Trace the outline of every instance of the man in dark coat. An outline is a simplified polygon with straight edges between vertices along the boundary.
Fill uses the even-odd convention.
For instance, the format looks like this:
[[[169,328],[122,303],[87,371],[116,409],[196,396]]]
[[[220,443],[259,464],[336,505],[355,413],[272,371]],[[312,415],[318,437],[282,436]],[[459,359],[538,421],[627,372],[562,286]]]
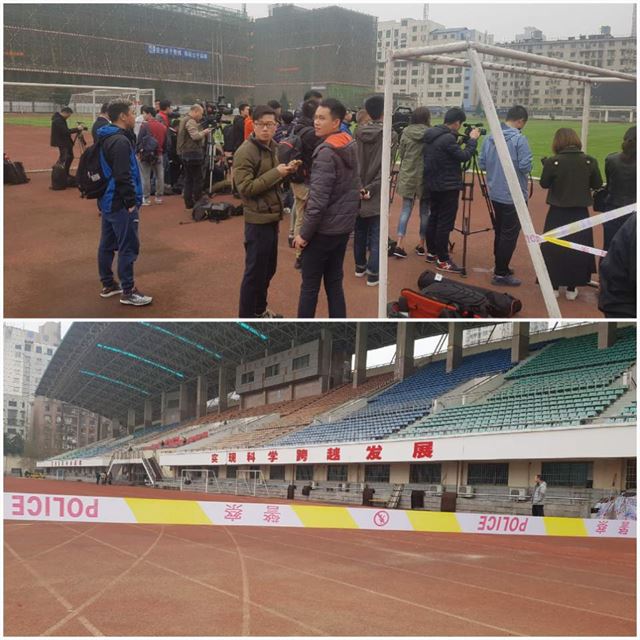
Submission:
[[[69,129],[66,122],[74,111],[69,107],[65,107],[53,115],[51,121],[51,131],[50,146],[59,148],[59,156],[57,163],[64,167],[66,175],[69,176],[70,167],[73,161],[73,143],[72,134],[77,133],[86,129],[85,127],[81,126],[75,128]]]
[[[463,270],[450,260],[448,249],[450,232],[453,230],[458,207],[459,194],[463,187],[462,169],[461,164],[470,160],[476,150],[480,129],[473,128],[463,149],[457,142],[457,134],[466,118],[465,112],[459,108],[452,108],[445,113],[444,124],[433,127],[426,132],[424,140],[424,191],[431,195],[431,210],[426,231],[427,253],[426,262],[436,263],[436,269],[446,273],[461,274]]]
[[[600,264],[600,285],[599,308],[607,318],[636,318],[636,287],[637,283],[636,268],[636,213],[633,213],[613,237],[607,255]]]
[[[91,133],[94,143],[97,142],[97,132],[101,127],[111,123],[110,122],[107,112],[109,103],[105,103],[101,106],[101,110],[99,115],[93,124],[91,129]]]
[[[353,231],[360,204],[360,188],[356,144],[349,134],[340,132],[340,127],[345,115],[345,107],[336,99],[325,99],[317,108],[314,121],[315,134],[323,140],[314,151],[308,198],[301,230],[295,238],[295,246],[302,249],[302,282],[298,310],[298,318],[314,318],[319,290],[323,279],[328,301],[330,318],[346,318],[346,305],[343,289],[343,263],[349,235]]]

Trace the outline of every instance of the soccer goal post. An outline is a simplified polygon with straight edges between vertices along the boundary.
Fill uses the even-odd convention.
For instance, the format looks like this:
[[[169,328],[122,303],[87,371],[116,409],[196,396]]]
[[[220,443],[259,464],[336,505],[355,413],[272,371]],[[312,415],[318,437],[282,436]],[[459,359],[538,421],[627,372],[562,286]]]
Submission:
[[[469,41],[405,49],[387,50],[384,77],[384,104],[380,234],[380,252],[378,306],[378,317],[387,318],[388,280],[388,236],[389,226],[393,89],[394,62],[404,60],[441,65],[470,67],[473,71],[474,79],[490,130],[493,135],[499,160],[505,175],[544,301],[549,318],[560,318],[561,314],[541,250],[540,239],[535,231],[527,203],[520,188],[516,172],[511,160],[492,95],[487,80],[485,69],[490,69],[515,73],[574,80],[583,83],[584,89],[581,135],[584,151],[587,147],[592,83],[622,82],[636,82],[636,75],[555,58]],[[528,67],[503,64],[480,59],[480,53],[497,58],[517,60],[528,63]],[[447,56],[452,53],[466,54],[466,58]],[[548,67],[564,69],[554,72]],[[543,68],[533,67],[529,64],[539,65]]]
[[[182,468],[180,478],[180,491],[191,491],[208,493],[211,488],[215,488],[219,493],[220,490],[215,472],[210,470],[197,468],[194,469]]]
[[[236,495],[249,495],[256,496],[257,494],[258,487],[261,487],[268,497],[269,491],[264,476],[261,470],[238,469],[236,476],[236,486],[235,491]]]
[[[70,106],[78,116],[89,118],[94,121],[99,113],[103,103],[118,99],[127,99],[134,103],[136,110],[142,105],[154,106],[155,98],[155,88],[147,88],[46,83],[14,82],[4,81],[4,112],[15,113],[52,113],[63,106]]]

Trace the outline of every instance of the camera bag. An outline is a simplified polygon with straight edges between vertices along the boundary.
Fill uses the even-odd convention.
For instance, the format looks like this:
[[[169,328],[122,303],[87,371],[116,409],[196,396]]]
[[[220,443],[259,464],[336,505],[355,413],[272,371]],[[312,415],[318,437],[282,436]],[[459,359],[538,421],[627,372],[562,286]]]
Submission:
[[[522,302],[509,294],[466,284],[445,278],[426,269],[418,278],[419,295],[428,300],[424,305],[432,313],[439,309],[432,304],[436,303],[447,307],[446,311],[454,311],[461,314],[461,317],[509,318],[515,316],[522,308]],[[433,316],[409,316],[413,317],[435,317]],[[439,312],[446,310],[440,307]]]
[[[26,174],[23,164],[20,162],[14,162],[5,157],[4,160],[4,184],[10,184],[15,185],[27,183],[30,181]]]
[[[67,175],[65,169],[65,168],[62,164],[57,163],[53,165],[51,175],[51,190],[65,190],[68,185]]]

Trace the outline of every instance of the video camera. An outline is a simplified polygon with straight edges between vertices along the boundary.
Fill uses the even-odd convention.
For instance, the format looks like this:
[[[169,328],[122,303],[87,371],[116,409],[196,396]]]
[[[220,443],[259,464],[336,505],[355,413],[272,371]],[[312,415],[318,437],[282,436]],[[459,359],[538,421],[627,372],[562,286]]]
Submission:
[[[209,101],[205,102],[204,108],[203,123],[205,127],[217,128],[218,127],[223,116],[230,115],[234,112],[225,101],[225,96],[220,96],[216,102],[211,102]]]
[[[459,137],[463,143],[469,140],[471,131],[475,128],[480,129],[480,135],[486,135],[487,131],[484,127],[484,123],[479,123],[471,124],[466,122],[461,125],[464,129],[463,133],[458,133],[458,139]]]
[[[410,123],[413,110],[409,107],[398,106],[392,114],[392,128],[397,134],[399,139],[400,138],[404,130]]]

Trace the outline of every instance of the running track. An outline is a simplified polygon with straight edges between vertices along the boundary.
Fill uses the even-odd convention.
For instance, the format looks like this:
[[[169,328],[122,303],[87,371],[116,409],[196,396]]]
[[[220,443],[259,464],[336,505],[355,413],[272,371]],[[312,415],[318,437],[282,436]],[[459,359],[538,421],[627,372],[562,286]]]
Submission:
[[[4,635],[109,636],[159,635],[163,636],[240,635],[289,636],[385,636],[390,635],[469,636],[535,635],[634,636],[636,628],[636,540],[491,536],[350,530],[315,530],[142,525],[23,523],[6,521],[4,528]],[[105,487],[78,483],[5,478],[5,491],[193,499],[196,495],[117,486]],[[220,500],[226,497],[198,495],[198,499]]]

